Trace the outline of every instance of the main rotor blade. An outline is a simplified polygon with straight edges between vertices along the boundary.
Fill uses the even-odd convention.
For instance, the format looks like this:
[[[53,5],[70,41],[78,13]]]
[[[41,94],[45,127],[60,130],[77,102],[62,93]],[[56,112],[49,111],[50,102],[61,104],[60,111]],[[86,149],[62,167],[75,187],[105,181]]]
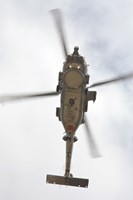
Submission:
[[[88,88],[96,87],[97,86],[104,85],[110,83],[119,81],[128,79],[133,78],[133,73],[129,73],[131,74],[121,75],[123,76],[118,76],[118,77],[103,81],[95,83],[89,86]]]
[[[91,156],[94,158],[102,157],[101,156],[99,152],[98,153],[98,148],[97,147],[94,139],[91,133],[91,132],[87,118],[85,116],[85,126],[88,140],[90,149]]]
[[[66,58],[68,54],[67,46],[66,43],[64,31],[63,26],[62,17],[61,10],[59,9],[55,9],[51,10],[51,12],[54,16],[55,22],[57,27],[57,31],[58,31],[61,42],[63,49],[65,57]]]
[[[6,95],[0,96],[0,103],[4,103],[12,101],[16,101],[29,99],[33,99],[41,97],[52,96],[58,95],[60,93],[58,92],[49,92],[47,93],[42,93],[28,94],[14,95]]]

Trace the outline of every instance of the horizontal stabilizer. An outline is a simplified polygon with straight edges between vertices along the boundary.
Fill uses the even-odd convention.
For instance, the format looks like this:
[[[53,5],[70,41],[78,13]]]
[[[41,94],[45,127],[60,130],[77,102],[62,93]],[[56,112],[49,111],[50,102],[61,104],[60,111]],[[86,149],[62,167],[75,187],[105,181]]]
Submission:
[[[83,187],[87,188],[88,186],[89,179],[88,181],[88,179],[76,178],[71,177],[59,176],[51,175],[47,175],[46,182],[52,184],[56,184],[63,185],[72,186]]]

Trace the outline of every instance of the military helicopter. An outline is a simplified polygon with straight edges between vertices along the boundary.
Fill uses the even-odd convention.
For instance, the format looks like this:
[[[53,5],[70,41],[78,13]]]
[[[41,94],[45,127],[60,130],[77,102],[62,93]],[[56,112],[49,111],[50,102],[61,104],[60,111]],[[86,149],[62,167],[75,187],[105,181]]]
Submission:
[[[56,115],[63,125],[65,130],[66,135],[62,138],[66,143],[66,161],[65,172],[64,176],[47,175],[46,180],[47,183],[57,184],[61,185],[78,186],[88,188],[89,179],[79,178],[75,178],[70,172],[71,161],[73,149],[74,142],[78,140],[75,134],[78,128],[81,124],[85,124],[87,134],[88,133],[90,144],[89,144],[92,156],[96,158],[100,156],[92,135],[89,129],[89,125],[85,116],[85,111],[87,113],[88,101],[96,101],[96,91],[91,91],[88,89],[98,86],[131,78],[133,78],[133,73],[128,74],[117,77],[107,80],[95,83],[89,86],[88,87],[89,81],[89,75],[87,72],[87,65],[85,61],[84,57],[79,54],[79,48],[75,45],[73,53],[69,55],[67,47],[63,28],[62,17],[60,9],[55,9],[51,11],[54,17],[57,28],[61,42],[65,58],[65,62],[64,62],[62,71],[59,72],[58,83],[56,91],[45,93],[26,94],[14,95],[6,95],[0,96],[0,102],[2,103],[30,99],[49,96],[60,95],[60,108],[56,108]]]

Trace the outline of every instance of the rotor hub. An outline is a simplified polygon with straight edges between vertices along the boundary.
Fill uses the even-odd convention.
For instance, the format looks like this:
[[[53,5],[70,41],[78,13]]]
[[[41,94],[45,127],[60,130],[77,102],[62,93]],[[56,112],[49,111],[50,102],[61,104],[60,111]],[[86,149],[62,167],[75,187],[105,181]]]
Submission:
[[[74,51],[78,51],[79,49],[78,45],[77,47],[76,45],[74,48]]]

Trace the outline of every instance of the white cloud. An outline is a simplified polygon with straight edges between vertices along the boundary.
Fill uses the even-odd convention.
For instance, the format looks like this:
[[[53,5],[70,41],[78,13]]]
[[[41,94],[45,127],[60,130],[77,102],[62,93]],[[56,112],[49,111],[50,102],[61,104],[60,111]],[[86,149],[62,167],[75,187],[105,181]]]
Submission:
[[[90,184],[89,189],[85,190],[77,188],[60,187],[53,185],[47,185],[45,182],[45,176],[47,173],[64,175],[63,169],[65,154],[65,144],[62,140],[63,127],[55,116],[55,107],[59,105],[59,98],[53,98],[40,100],[30,101],[7,105],[0,107],[0,155],[1,159],[0,172],[0,198],[4,200],[13,199],[59,199],[69,199],[73,197],[77,199],[85,198],[98,199],[100,198],[113,200],[122,199],[132,200],[132,169],[133,165],[132,154],[133,147],[132,124],[132,112],[133,108],[132,81],[128,81],[123,84],[114,84],[96,89],[98,93],[96,102],[95,104],[89,103],[88,115],[91,127],[103,157],[97,160],[91,160],[89,156],[83,128],[79,128],[77,133],[79,140],[75,145],[72,166],[72,171],[75,176],[90,178]],[[52,17],[48,12],[51,8],[61,7],[65,15],[64,22],[66,33],[68,37],[68,45],[71,53],[74,45],[79,45],[81,54],[85,56],[87,62],[91,64],[88,71],[91,76],[91,83],[111,77],[116,74],[127,72],[133,69],[132,65],[133,61],[132,54],[133,48],[132,35],[133,31],[132,20],[132,0],[124,1],[85,1],[81,5],[81,1],[52,1],[48,2],[44,1],[9,1],[7,0],[0,3],[0,80],[0,94],[5,93],[54,90],[57,84],[58,74],[62,67],[63,61],[63,56],[58,38]]]

